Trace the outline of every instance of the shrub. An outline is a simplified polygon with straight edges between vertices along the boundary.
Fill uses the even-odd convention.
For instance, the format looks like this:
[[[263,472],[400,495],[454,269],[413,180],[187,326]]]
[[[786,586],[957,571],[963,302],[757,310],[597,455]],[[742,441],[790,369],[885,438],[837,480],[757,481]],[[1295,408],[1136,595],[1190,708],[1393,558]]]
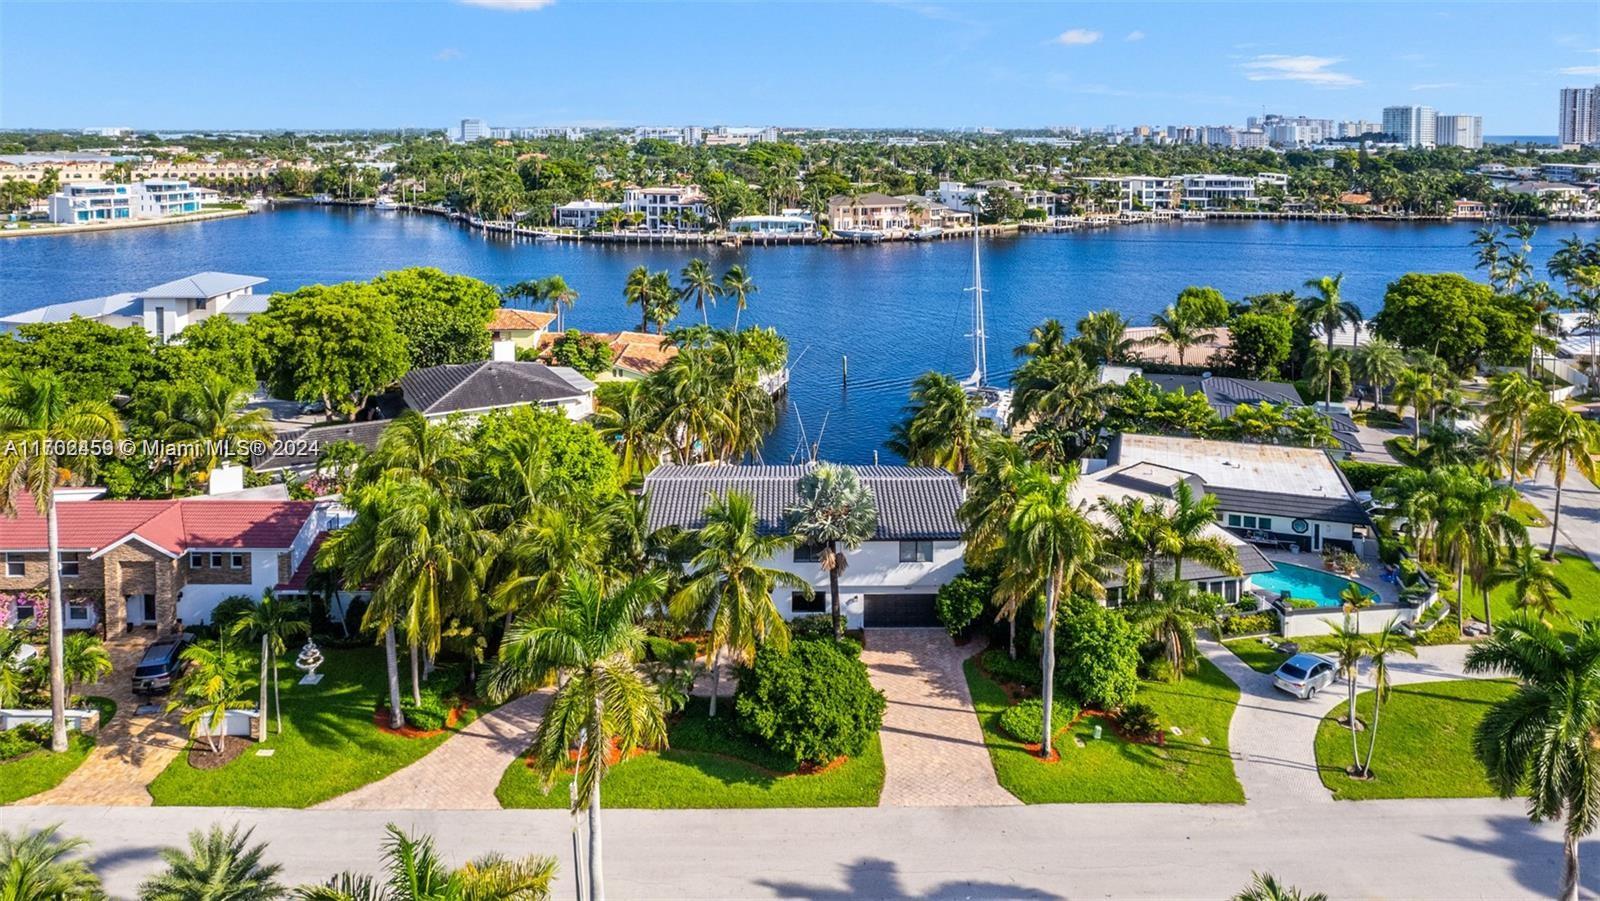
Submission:
[[[789,622],[790,638],[797,640],[833,639],[833,629],[831,616],[826,614],[809,614],[796,617]]]
[[[238,620],[247,615],[256,605],[255,599],[245,595],[232,595],[219,602],[211,613],[211,623],[221,634],[226,634]],[[187,631],[193,631],[195,627],[188,624]]]
[[[1225,635],[1230,635],[1252,634],[1277,631],[1278,619],[1276,612],[1271,610],[1257,613],[1230,616],[1223,620],[1222,627]]]
[[[0,760],[9,760],[44,748],[49,740],[48,729],[44,724],[28,723],[0,733]]]
[[[1303,598],[1297,598],[1290,596],[1286,601],[1286,606],[1292,609],[1314,609],[1319,606],[1315,601]]]
[[[1153,706],[1140,702],[1132,702],[1123,706],[1116,715],[1116,722],[1121,732],[1129,738],[1141,741],[1152,740],[1160,731],[1161,727],[1158,715]]]
[[[1130,701],[1137,690],[1140,640],[1126,618],[1120,613],[1091,602],[1081,602],[1064,611],[1058,629],[1058,642],[1055,678],[1057,685],[1084,705],[1113,709]]]
[[[1170,660],[1163,656],[1159,656],[1147,661],[1143,666],[1143,676],[1147,681],[1161,682],[1170,684],[1178,681],[1177,673]]]
[[[1043,702],[1039,699],[1026,699],[1011,706],[1001,713],[999,720],[1000,728],[1007,734],[1020,741],[1031,743],[1040,742],[1043,730]],[[1053,703],[1052,725],[1056,730],[1067,726],[1077,717],[1078,709],[1067,701]]]
[[[1037,689],[1041,686],[1040,661],[1038,657],[1023,653],[1014,660],[1002,649],[990,649],[981,655],[981,665],[986,672],[998,681]]]
[[[449,707],[444,700],[436,694],[423,692],[421,705],[413,703],[408,695],[402,694],[401,709],[408,726],[420,730],[431,731],[445,728],[448,721]]]
[[[860,649],[856,643],[810,640],[793,642],[786,653],[767,645],[757,652],[752,666],[741,668],[734,708],[741,726],[773,749],[798,763],[825,762],[862,753],[879,730],[886,705],[883,695],[872,688],[866,668],[859,659]]]
[[[1453,622],[1447,620],[1426,631],[1417,633],[1412,643],[1417,646],[1431,646],[1457,643],[1461,640],[1458,631]]]
[[[1342,460],[1338,465],[1355,491],[1371,491],[1389,477],[1403,468],[1395,465],[1352,460]]]
[[[963,572],[939,589],[935,602],[936,615],[952,637],[959,637],[965,634],[974,621],[982,614],[994,588],[993,579],[985,575]]]

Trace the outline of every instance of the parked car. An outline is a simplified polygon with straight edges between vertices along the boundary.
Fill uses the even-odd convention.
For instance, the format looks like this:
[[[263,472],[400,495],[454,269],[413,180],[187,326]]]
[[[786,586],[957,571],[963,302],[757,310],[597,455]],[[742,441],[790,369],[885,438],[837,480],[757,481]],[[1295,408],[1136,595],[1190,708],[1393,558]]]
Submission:
[[[1337,666],[1333,660],[1325,656],[1306,653],[1300,653],[1293,656],[1280,665],[1273,675],[1273,686],[1304,700],[1311,698],[1320,690],[1333,683],[1337,677]]]
[[[137,694],[160,694],[170,690],[173,680],[182,673],[186,665],[181,657],[183,650],[193,642],[193,636],[188,634],[178,634],[158,641],[148,647],[136,668],[132,680],[132,691]]]

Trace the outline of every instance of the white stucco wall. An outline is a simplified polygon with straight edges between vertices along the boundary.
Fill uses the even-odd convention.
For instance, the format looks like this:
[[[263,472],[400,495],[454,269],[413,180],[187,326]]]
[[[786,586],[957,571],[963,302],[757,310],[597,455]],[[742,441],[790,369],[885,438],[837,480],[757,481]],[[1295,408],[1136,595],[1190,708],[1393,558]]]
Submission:
[[[964,543],[957,541],[934,541],[932,561],[927,563],[899,563],[900,542],[896,541],[865,542],[857,551],[846,552],[847,566],[840,582],[841,608],[851,629],[863,626],[864,594],[932,594],[963,571]],[[827,575],[816,562],[794,562],[792,552],[786,552],[778,558],[766,560],[765,565],[794,573],[809,581],[816,591],[827,592],[829,584]],[[796,616],[791,606],[792,588],[781,587],[773,593],[776,606],[786,619]]]
[[[240,594],[258,600],[265,591],[278,583],[278,555],[282,549],[242,549],[250,555],[250,584],[190,584],[181,589],[177,609],[177,618],[188,624],[206,623],[217,604],[229,597]],[[238,553],[238,548],[223,553]]]
[[[1343,624],[1344,614],[1340,608],[1332,607],[1314,611],[1293,611],[1283,617],[1283,636],[1288,637],[1325,636],[1331,634],[1331,627]],[[1398,614],[1401,622],[1408,623],[1415,619],[1416,608],[1371,607],[1356,611],[1354,615],[1358,631],[1369,634],[1384,631],[1392,619]]]

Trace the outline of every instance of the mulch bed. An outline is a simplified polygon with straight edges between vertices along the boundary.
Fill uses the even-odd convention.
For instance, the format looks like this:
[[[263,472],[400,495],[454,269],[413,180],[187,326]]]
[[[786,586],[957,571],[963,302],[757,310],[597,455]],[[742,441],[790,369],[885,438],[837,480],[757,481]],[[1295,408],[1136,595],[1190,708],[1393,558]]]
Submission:
[[[242,737],[232,736],[224,736],[219,741],[221,752],[213,753],[204,738],[198,738],[193,741],[188,752],[188,762],[191,767],[201,770],[213,770],[222,767],[242,754],[253,742]]]
[[[465,704],[450,710],[447,714],[445,727],[440,729],[426,730],[416,728],[408,724],[400,729],[389,727],[390,715],[388,706],[378,706],[373,715],[373,725],[384,733],[410,739],[421,739],[435,737],[453,729],[458,723],[465,708]]]

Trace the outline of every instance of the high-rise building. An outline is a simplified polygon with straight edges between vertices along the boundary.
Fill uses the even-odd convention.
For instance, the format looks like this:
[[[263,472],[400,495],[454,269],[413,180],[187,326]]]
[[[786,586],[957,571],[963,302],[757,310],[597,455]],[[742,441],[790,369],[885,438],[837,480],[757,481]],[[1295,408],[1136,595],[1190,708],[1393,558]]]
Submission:
[[[1559,143],[1563,145],[1583,145],[1600,143],[1600,83],[1591,88],[1563,88],[1560,93]]]
[[[458,133],[458,142],[468,143],[490,137],[490,130],[485,120],[473,118],[465,118],[460,121]]]
[[[1474,115],[1441,115],[1436,116],[1436,142],[1438,146],[1452,146],[1470,149],[1478,149],[1482,147],[1483,132],[1482,117]]]
[[[1436,145],[1436,114],[1433,108],[1425,106],[1397,106],[1384,108],[1382,114],[1382,130],[1397,142],[1412,147],[1432,147]]]

